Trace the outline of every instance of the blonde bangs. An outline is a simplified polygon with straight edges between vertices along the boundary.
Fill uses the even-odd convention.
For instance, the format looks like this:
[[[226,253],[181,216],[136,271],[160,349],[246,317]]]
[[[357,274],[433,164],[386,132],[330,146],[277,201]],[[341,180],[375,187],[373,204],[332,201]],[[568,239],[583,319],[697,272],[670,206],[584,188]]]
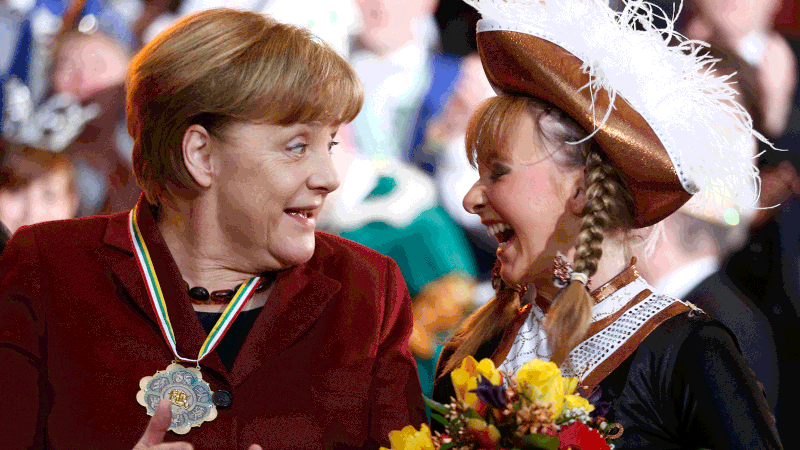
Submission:
[[[529,103],[525,97],[509,95],[500,95],[488,99],[481,103],[470,120],[466,134],[465,143],[468,161],[476,168],[478,160],[486,160],[495,155],[499,155],[508,142],[513,138],[513,132],[518,126],[522,113]]]
[[[285,65],[281,74],[276,77],[270,77],[272,81],[271,89],[261,97],[262,101],[252,109],[269,122],[282,125],[317,122],[336,125],[351,122],[359,112],[363,104],[364,94],[361,82],[348,63],[327,44],[316,41],[314,47],[291,49],[301,54]],[[310,64],[300,66],[299,61],[308,61]]]
[[[282,125],[317,122],[329,124],[340,124],[352,121],[361,109],[364,95],[362,84],[349,64],[330,46],[305,29],[284,24],[276,24],[234,58],[241,60],[230,65],[238,69],[229,73],[232,79],[223,81],[226,85],[237,86],[235,97],[221,106],[234,119]]]
[[[216,137],[223,138],[225,126],[234,121],[241,121],[282,125],[317,122],[336,125],[352,121],[362,106],[364,94],[360,80],[341,55],[306,29],[278,22],[267,16],[250,12],[219,8],[199,12],[183,19],[143,48],[131,63],[127,80],[127,112],[129,132],[134,139],[134,172],[149,200],[156,205],[169,184],[179,187],[198,187],[184,166],[180,149],[183,133],[192,124],[200,124]]]

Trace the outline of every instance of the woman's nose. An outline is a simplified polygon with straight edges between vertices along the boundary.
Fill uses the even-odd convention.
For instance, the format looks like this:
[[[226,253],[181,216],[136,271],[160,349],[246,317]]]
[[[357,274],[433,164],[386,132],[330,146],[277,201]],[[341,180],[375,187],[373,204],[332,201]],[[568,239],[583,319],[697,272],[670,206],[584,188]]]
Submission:
[[[323,191],[327,193],[334,191],[340,186],[340,179],[332,158],[330,154],[326,152],[320,152],[320,156],[314,165],[313,172],[308,179],[308,185],[310,189],[315,190]]]
[[[483,186],[481,185],[480,180],[475,182],[463,199],[463,206],[466,211],[473,214],[479,214],[481,210],[485,207],[486,202],[486,198]]]

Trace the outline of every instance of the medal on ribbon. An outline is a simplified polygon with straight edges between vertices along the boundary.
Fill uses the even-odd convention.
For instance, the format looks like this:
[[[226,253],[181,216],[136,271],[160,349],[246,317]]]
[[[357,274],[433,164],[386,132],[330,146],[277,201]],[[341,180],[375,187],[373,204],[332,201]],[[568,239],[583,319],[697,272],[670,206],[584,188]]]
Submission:
[[[167,399],[171,402],[172,421],[168,429],[178,434],[187,434],[192,427],[198,427],[204,422],[214,420],[218,414],[212,399],[213,393],[208,383],[203,380],[199,368],[199,362],[214,349],[254,292],[258,284],[259,277],[255,277],[242,284],[201,347],[197,359],[183,358],[178,354],[173,327],[169,319],[163,294],[141,232],[135,220],[138,207],[132,210],[129,216],[129,229],[136,259],[142,273],[153,308],[163,335],[177,361],[182,362],[194,363],[197,367],[186,367],[174,362],[164,370],[140,379],[137,402],[146,408],[149,416],[154,414],[160,400]]]
[[[140,389],[137,395],[137,402],[141,405],[146,407],[148,415],[152,416],[157,408],[160,400],[167,398],[172,404],[172,417],[169,429],[178,434],[186,434],[193,427],[200,426],[203,422],[215,420],[218,411],[212,401],[212,392],[207,382],[203,381],[200,371],[193,367],[186,368],[176,363],[169,365],[165,371],[158,371],[155,375],[142,378],[139,384]]]

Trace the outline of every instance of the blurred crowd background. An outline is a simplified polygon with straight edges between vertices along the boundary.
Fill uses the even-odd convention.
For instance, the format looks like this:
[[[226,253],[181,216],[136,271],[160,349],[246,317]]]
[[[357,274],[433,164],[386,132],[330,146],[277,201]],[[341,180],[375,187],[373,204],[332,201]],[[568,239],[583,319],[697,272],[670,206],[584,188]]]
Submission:
[[[202,9],[220,6],[263,11],[282,21],[308,27],[347,57],[363,81],[366,101],[355,122],[341,129],[335,159],[343,185],[329,199],[318,229],[350,238],[394,258],[403,270],[413,301],[415,326],[411,344],[418,361],[424,393],[431,395],[434,367],[443,342],[463,317],[493,296],[490,280],[496,243],[478,220],[464,211],[460,201],[478,176],[465,157],[463,138],[470,114],[482,100],[494,94],[485,78],[475,46],[476,12],[458,0],[0,0],[0,117],[2,121],[2,146],[0,150],[0,218],[5,236],[22,226],[44,221],[126,211],[134,205],[140,192],[132,173],[131,156],[132,142],[126,131],[124,82],[128,62],[139,48],[183,16]],[[720,75],[733,76],[758,130],[785,152],[767,151],[758,157],[762,173],[762,207],[742,216],[736,225],[691,212],[677,214],[659,230],[663,243],[658,253],[639,260],[649,282],[678,297],[703,298],[737,335],[746,357],[763,383],[785,444],[798,434],[789,419],[799,417],[795,378],[800,372],[800,214],[800,98],[797,87],[800,40],[800,2],[796,0],[686,0],[676,25],[685,36],[710,41]],[[654,0],[670,16],[678,12],[682,4],[672,0]]]

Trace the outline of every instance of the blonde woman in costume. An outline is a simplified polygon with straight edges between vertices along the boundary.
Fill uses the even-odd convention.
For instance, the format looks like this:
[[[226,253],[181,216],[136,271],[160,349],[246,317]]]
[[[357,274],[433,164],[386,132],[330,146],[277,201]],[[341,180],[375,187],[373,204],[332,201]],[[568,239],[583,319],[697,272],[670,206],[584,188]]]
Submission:
[[[566,376],[579,376],[581,386],[590,392],[600,389],[600,400],[611,403],[606,419],[620,424],[625,431],[614,442],[616,449],[659,448],[781,449],[768,407],[728,328],[681,300],[659,294],[640,277],[631,254],[630,230],[653,225],[682,206],[696,193],[725,198],[726,218],[735,219],[738,206],[754,204],[758,178],[751,162],[753,130],[747,113],[734,101],[732,88],[707,70],[708,60],[690,51],[694,43],[684,43],[677,49],[666,47],[671,35],[649,28],[647,14],[659,11],[642,1],[631,1],[621,13],[615,13],[598,0],[513,2],[468,0],[484,15],[478,26],[478,44],[487,77],[500,95],[484,102],[472,118],[466,139],[469,158],[479,168],[480,178],[464,198],[464,209],[479,216],[490,234],[498,238],[499,286],[497,297],[471,316],[448,344],[439,361],[433,399],[447,404],[454,395],[450,374],[467,355],[490,359],[511,378],[524,363],[537,358],[556,362]]]

